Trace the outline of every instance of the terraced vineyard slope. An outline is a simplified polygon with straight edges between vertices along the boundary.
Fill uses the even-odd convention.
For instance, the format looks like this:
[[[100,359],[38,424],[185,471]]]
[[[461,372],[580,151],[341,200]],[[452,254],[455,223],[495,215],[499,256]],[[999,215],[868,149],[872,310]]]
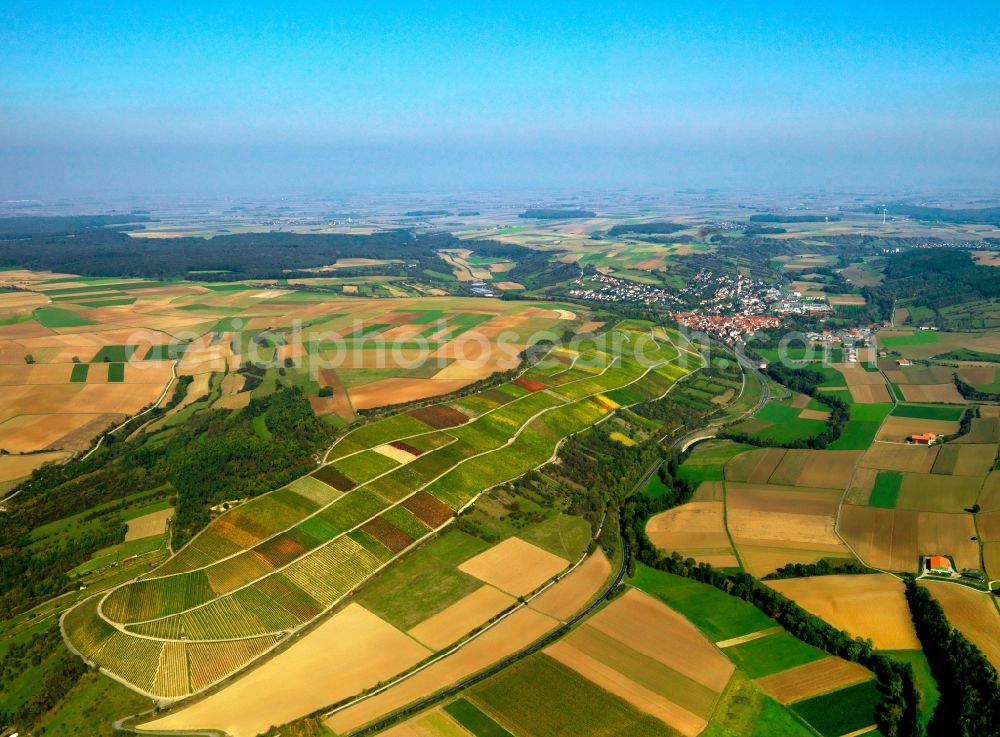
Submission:
[[[293,633],[343,603],[361,585],[419,543],[437,534],[485,491],[549,461],[562,438],[591,426],[621,407],[661,397],[694,363],[662,332],[639,327],[612,331],[572,351],[561,349],[508,384],[453,401],[401,413],[362,426],[344,435],[328,452],[327,462],[310,475],[225,512],[162,566],[138,579],[82,603],[63,617],[65,639],[86,658],[131,688],[160,699],[177,699],[205,689],[255,661]],[[570,562],[554,557],[541,580],[531,582],[528,592],[564,570]],[[479,576],[503,590],[502,582]]]

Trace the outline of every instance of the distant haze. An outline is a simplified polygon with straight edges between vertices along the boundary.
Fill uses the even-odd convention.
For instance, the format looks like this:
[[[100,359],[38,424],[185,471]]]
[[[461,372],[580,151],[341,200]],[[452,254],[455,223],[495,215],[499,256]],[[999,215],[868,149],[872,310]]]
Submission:
[[[686,3],[476,3],[474,9],[438,5],[329,3],[283,13],[279,4],[232,3],[229,7],[178,9],[150,2],[85,14],[73,4],[12,2],[0,5],[0,198],[177,192],[274,191],[278,189],[373,188],[784,186],[996,186],[1000,181],[1000,33],[1000,3],[971,3],[960,11],[946,4],[883,3],[879,4],[729,3],[693,11]]]

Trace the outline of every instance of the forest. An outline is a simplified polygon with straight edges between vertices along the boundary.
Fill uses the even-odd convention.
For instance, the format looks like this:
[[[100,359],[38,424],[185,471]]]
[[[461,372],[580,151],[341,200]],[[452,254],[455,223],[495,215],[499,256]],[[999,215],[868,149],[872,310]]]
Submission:
[[[981,224],[1000,225],[1000,208],[996,207],[952,209],[948,208],[920,206],[897,202],[886,205],[886,209],[889,214],[906,216],[925,221],[961,224]],[[871,206],[866,209],[870,212],[882,213],[881,207]]]
[[[632,233],[639,234],[671,234],[685,229],[689,226],[674,223],[673,222],[654,222],[638,224],[622,224],[616,225],[609,229],[607,235],[613,237]]]
[[[1000,269],[976,264],[968,250],[960,249],[936,248],[909,251],[891,256],[886,262],[883,283],[877,287],[864,289],[866,299],[878,305],[884,319],[889,319],[893,302],[897,300],[912,300],[911,305],[928,308],[936,313],[941,309],[979,299],[991,299],[1000,294]]]

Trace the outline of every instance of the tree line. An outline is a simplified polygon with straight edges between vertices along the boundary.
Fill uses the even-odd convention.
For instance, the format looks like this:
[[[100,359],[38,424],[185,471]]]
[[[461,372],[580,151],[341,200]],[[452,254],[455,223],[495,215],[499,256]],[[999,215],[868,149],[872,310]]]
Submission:
[[[918,585],[911,578],[906,585],[906,595],[917,633],[940,692],[940,697],[927,729],[928,737],[987,737],[996,735],[1000,716],[1000,684],[996,670],[981,651],[950,625],[941,606],[927,589]]]

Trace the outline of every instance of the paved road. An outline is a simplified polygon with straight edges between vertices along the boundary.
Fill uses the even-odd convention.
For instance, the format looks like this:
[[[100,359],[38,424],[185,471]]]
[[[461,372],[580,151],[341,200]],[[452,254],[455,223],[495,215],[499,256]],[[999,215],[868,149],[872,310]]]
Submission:
[[[761,373],[757,365],[739,352],[733,351],[737,359],[744,371],[748,381],[753,380],[759,381],[762,387],[761,395],[756,405],[744,413],[739,419],[755,414],[771,399],[771,386]],[[709,423],[703,428],[696,429],[676,439],[672,444],[672,448],[684,450],[697,436],[713,437],[716,430],[723,426],[723,422]]]

